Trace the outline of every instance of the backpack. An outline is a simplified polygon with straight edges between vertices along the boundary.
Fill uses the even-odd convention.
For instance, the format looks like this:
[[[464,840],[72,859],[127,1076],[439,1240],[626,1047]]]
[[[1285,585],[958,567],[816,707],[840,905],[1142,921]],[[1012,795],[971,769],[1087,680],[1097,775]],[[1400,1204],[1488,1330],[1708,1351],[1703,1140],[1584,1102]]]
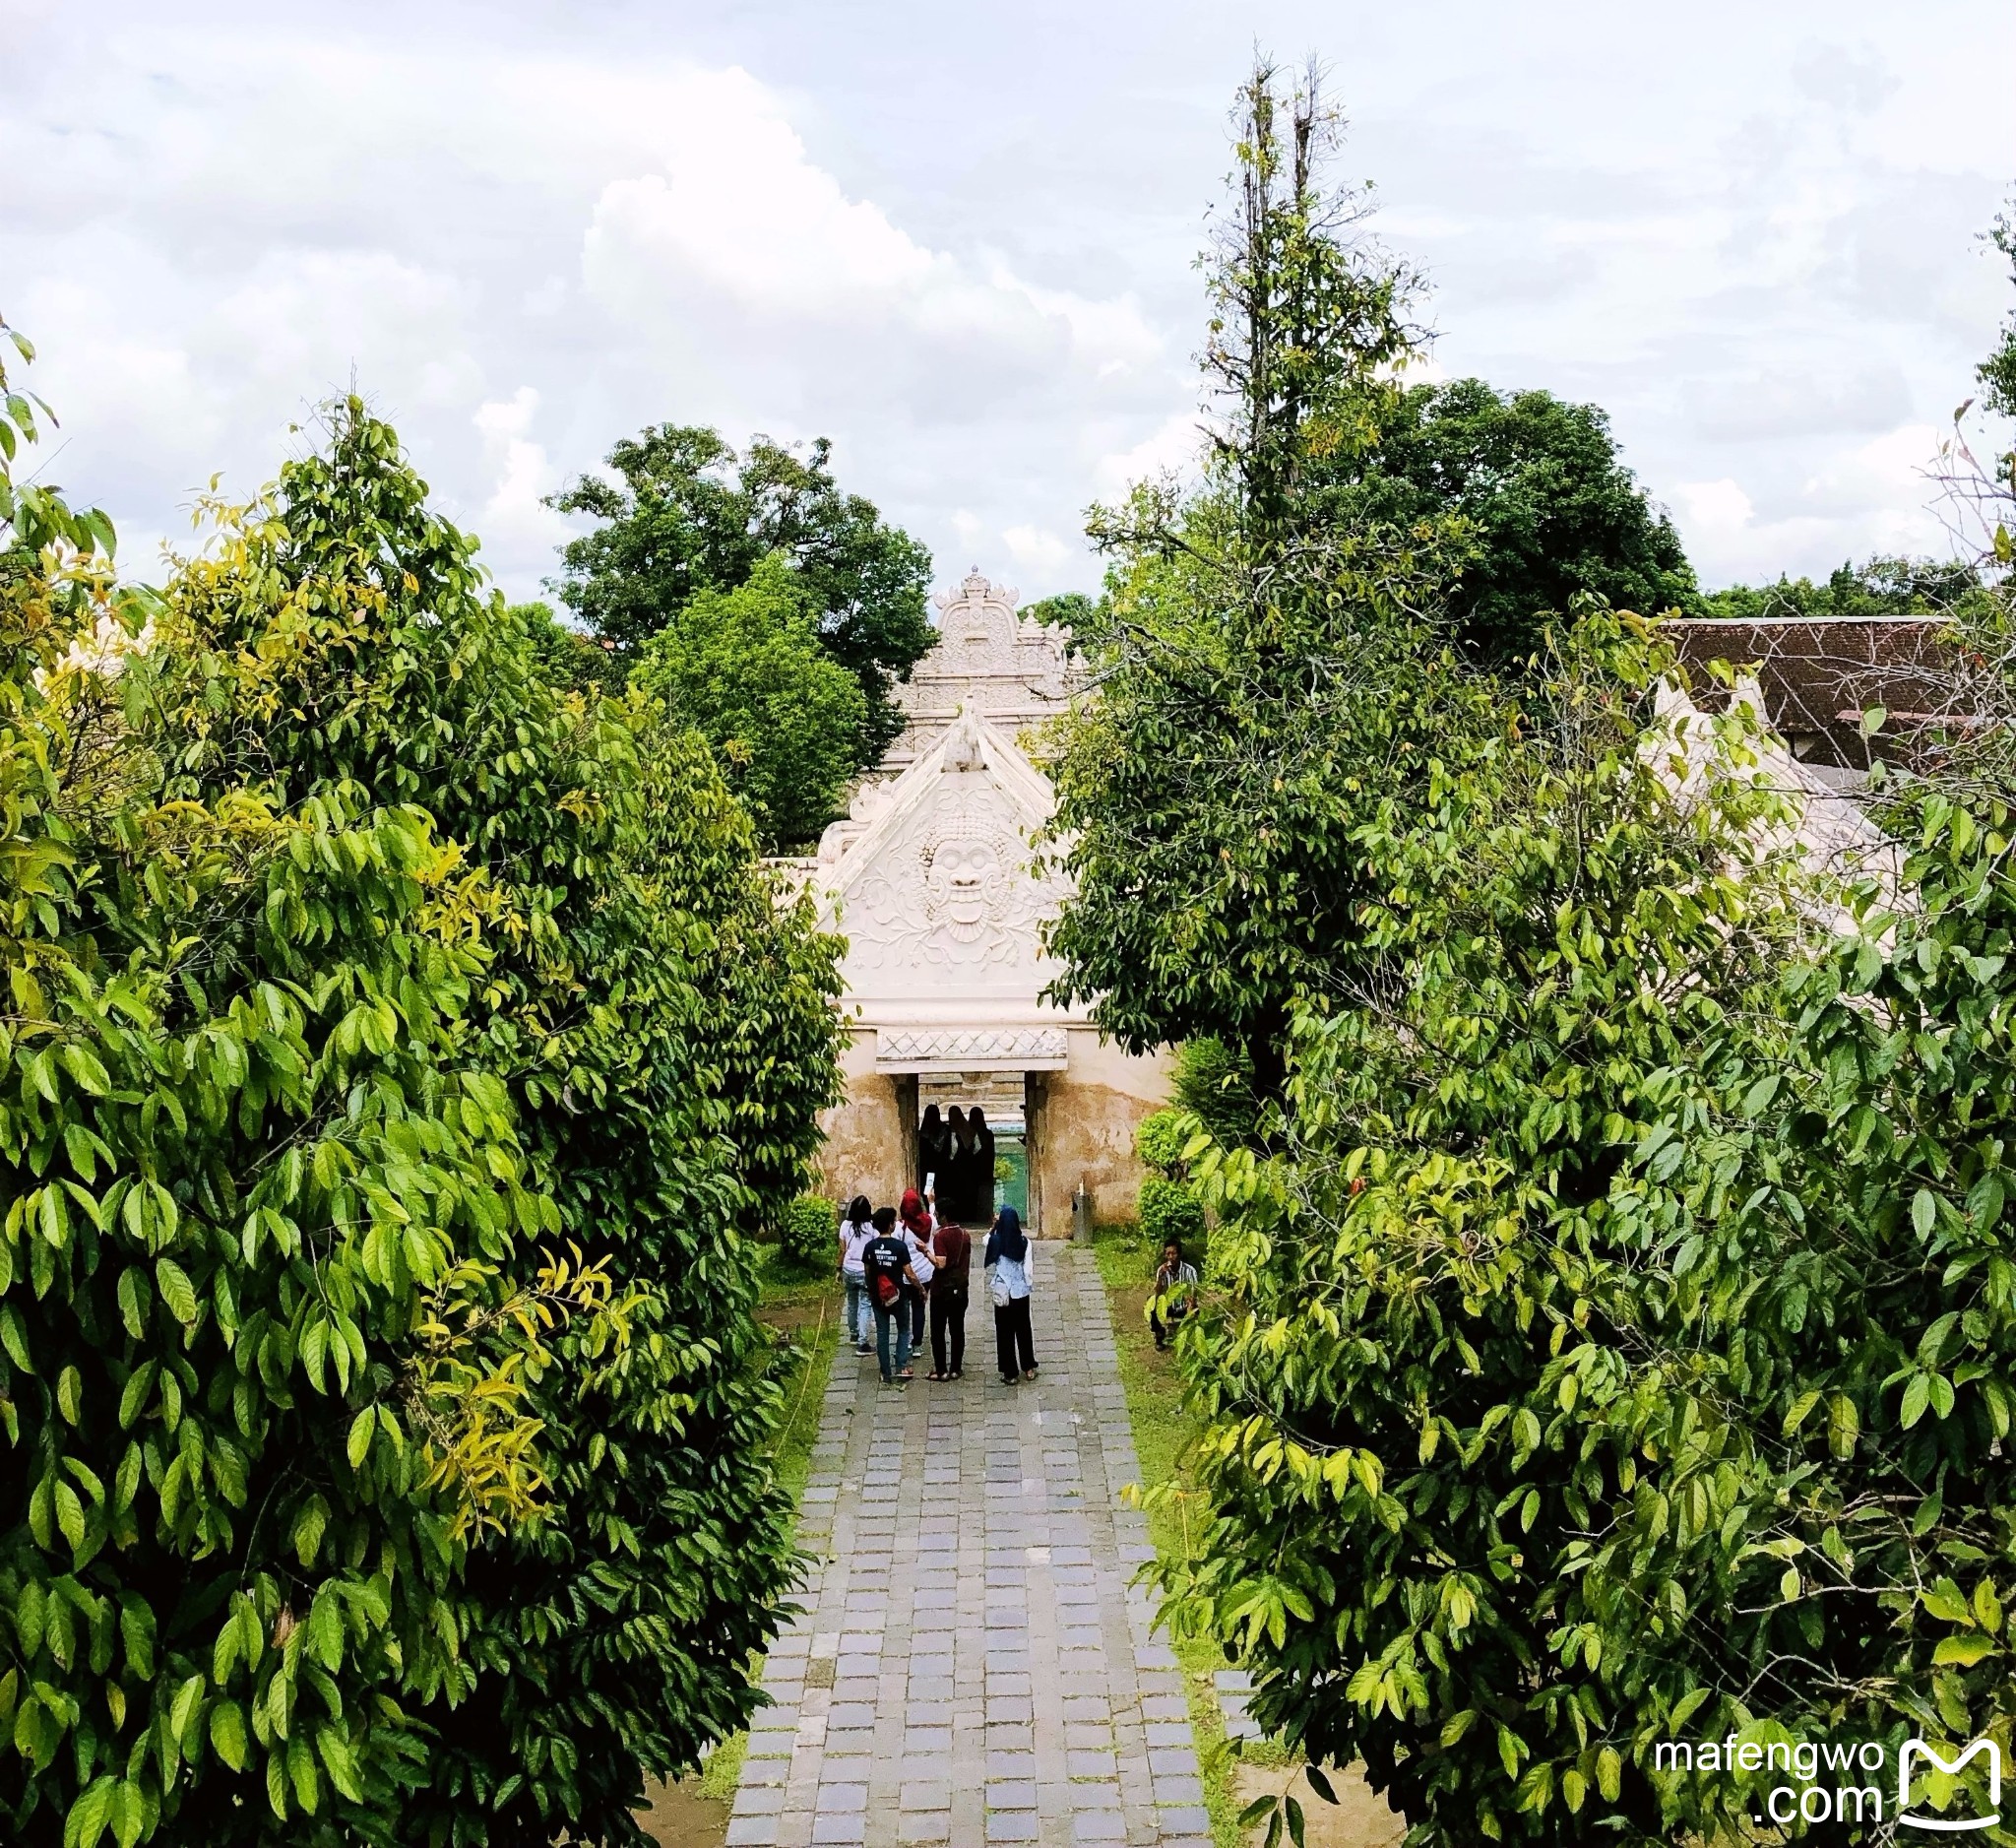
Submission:
[[[876,1254],[876,1246],[883,1243],[879,1234],[877,1240],[870,1244],[866,1253],[869,1277],[874,1303],[885,1308],[893,1308],[900,1299],[902,1287],[901,1276],[889,1263],[885,1254]]]

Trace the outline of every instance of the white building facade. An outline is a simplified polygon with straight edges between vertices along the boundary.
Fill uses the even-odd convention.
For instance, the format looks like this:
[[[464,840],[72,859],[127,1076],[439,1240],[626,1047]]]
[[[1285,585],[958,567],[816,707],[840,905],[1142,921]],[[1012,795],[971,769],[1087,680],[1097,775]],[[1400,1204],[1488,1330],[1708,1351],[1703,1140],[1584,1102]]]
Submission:
[[[938,600],[941,639],[901,692],[910,723],[875,779],[858,790],[848,818],[829,827],[809,874],[827,926],[846,936],[847,1100],[826,1117],[821,1180],[830,1197],[889,1200],[921,1178],[917,1126],[926,1109],[980,1106],[997,1145],[995,1201],[1015,1204],[1038,1235],[1067,1235],[1074,1196],[1085,1188],[1101,1218],[1132,1214],[1141,1174],[1131,1148],[1136,1124],[1167,1096],[1168,1060],[1131,1055],[1103,1042],[1081,1008],[1059,1008],[1042,997],[1058,967],[1041,950],[1040,928],[1070,894],[1064,875],[1041,862],[1032,844],[1052,813],[1053,792],[1026,748],[1031,733],[1069,701],[1072,672],[1061,637],[1018,615],[1015,592],[975,574]]]

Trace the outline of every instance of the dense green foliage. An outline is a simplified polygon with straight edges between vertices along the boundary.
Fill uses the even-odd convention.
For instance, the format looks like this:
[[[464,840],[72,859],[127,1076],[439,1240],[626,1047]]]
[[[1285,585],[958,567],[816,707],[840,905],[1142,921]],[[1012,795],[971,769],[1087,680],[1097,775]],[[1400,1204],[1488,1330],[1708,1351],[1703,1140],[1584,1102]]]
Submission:
[[[1980,584],[1974,567],[1962,561],[1873,556],[1858,568],[1845,561],[1823,583],[1783,577],[1770,586],[1735,586],[1704,596],[1700,613],[1718,618],[1862,618],[1920,615],[1943,616]]]
[[[1173,1109],[1163,1109],[1150,1114],[1136,1127],[1134,1146],[1135,1157],[1152,1173],[1167,1179],[1177,1178],[1182,1170],[1182,1151],[1193,1129],[1181,1112]]]
[[[1141,1183],[1137,1212],[1138,1228],[1155,1249],[1173,1240],[1193,1256],[1200,1251],[1206,1224],[1204,1208],[1193,1190],[1183,1182],[1151,1174]]]
[[[1237,1052],[1213,1036],[1201,1035],[1184,1042],[1178,1052],[1171,1091],[1173,1107],[1193,1117],[1220,1143],[1228,1147],[1252,1142],[1256,1135],[1261,1106],[1254,1092],[1250,1065]]]
[[[787,1267],[806,1276],[832,1272],[837,1266],[837,1230],[839,1215],[834,1203],[814,1194],[802,1194],[789,1203],[780,1221],[778,1237],[781,1257]]]
[[[855,769],[875,764],[903,726],[890,689],[936,639],[924,609],[931,563],[924,546],[885,522],[869,500],[841,492],[830,469],[830,443],[822,437],[804,458],[759,435],[739,457],[712,428],[662,424],[617,443],[605,460],[622,484],[586,475],[551,501],[560,511],[591,516],[598,526],[563,547],[563,574],[555,588],[598,639],[610,642],[621,660],[635,655],[704,591],[730,592],[748,581],[765,559],[781,552],[806,592],[821,644],[859,683],[866,713],[853,743]]]
[[[553,683],[538,622],[482,594],[470,541],[433,515],[391,431],[351,400],[336,409],[326,442],[250,508],[216,507],[213,542],[175,573],[140,653],[67,646],[108,607],[102,586],[60,621],[54,579],[87,580],[91,560],[6,551],[12,910],[19,1103],[0,1127],[16,1176],[0,1344],[34,1382],[9,1391],[13,1521],[0,1538],[8,1700],[20,1763],[0,1789],[27,1840],[137,1839],[158,1823],[180,1841],[634,1841],[644,1775],[673,1775],[752,1710],[746,1667],[788,1584],[788,1510],[762,1460],[777,1397],[752,1312],[752,1244],[794,1197],[834,1077],[834,944],[772,898],[749,826],[701,742],[642,694],[604,704]]]
[[[1362,1757],[1425,1842],[1604,1840],[1742,1839],[1770,1779],[1655,1773],[1653,1746],[1674,1738],[1870,1740],[2006,1738],[2012,1704],[2000,1611],[2016,1577],[2016,1497],[1995,1461],[2016,1418],[2016,1281],[2003,1206],[2015,1097],[2006,1043],[2016,884],[2006,874],[2008,800],[1914,797],[1908,908],[1887,910],[1871,885],[1858,929],[1808,949],[1796,872],[1752,858],[1753,816],[1776,799],[1731,766],[1690,807],[1672,801],[1617,704],[1593,715],[1585,693],[1506,746],[1488,776],[1449,783],[1433,815],[1367,838],[1409,897],[1375,924],[1395,961],[1301,1022],[1292,1100],[1275,1157],[1203,1157],[1226,1221],[1214,1243],[1221,1316],[1186,1336],[1195,1383],[1217,1422],[1202,1468],[1220,1514],[1200,1571],[1173,1575],[1178,1618],[1238,1641],[1260,1671],[1256,1712],[1319,1757]],[[1595,684],[1640,677],[1622,658]]]
[[[1375,520],[1405,532],[1425,521],[1460,520],[1466,537],[1460,575],[1446,593],[1447,617],[1466,651],[1494,664],[1523,659],[1541,649],[1544,626],[1587,593],[1649,614],[1676,608],[1691,612],[1699,595],[1670,517],[1653,505],[1619,459],[1606,414],[1597,406],[1569,404],[1543,390],[1501,394],[1478,378],[1408,389],[1385,414],[1376,447],[1338,468],[1331,517],[1343,523]]]
[[[5,924],[13,1013],[1,1032],[0,1152],[10,1204],[0,1244],[0,1711],[13,1749],[0,1763],[0,1805],[11,1840],[326,1841],[390,1838],[407,1793],[425,1776],[419,1708],[462,1673],[455,1569],[477,1534],[533,1529],[550,1510],[528,1394],[553,1359],[539,1338],[558,1312],[589,1311],[578,1334],[620,1351],[629,1328],[602,1276],[541,1262],[534,1241],[559,1230],[554,1204],[535,1189],[504,1087],[466,1058],[467,1010],[489,970],[487,886],[415,807],[366,807],[344,790],[285,807],[269,787],[232,787],[201,801],[164,789],[161,758],[120,714],[129,638],[159,609],[113,587],[109,526],[43,488],[0,540],[0,785],[6,791]]]
[[[843,792],[857,766],[857,742],[867,722],[866,703],[857,681],[819,645],[809,591],[775,553],[733,591],[701,590],[642,648],[632,675],[639,686],[707,739],[729,787],[747,808],[767,851],[809,844],[842,808]]]
[[[550,605],[537,601],[511,606],[508,619],[523,627],[542,677],[558,688],[588,692],[619,684],[623,670],[611,660],[611,651],[558,619]]]
[[[1243,309],[1240,352],[1272,355],[1321,417],[1286,418],[1257,359],[1239,379],[1205,492],[1178,508],[1146,494],[1097,528],[1119,554],[1103,604],[1074,618],[1102,699],[1059,743],[1060,846],[1081,882],[1051,940],[1071,966],[1062,984],[1133,1045],[1189,1037],[1208,1053],[1179,1100],[1193,1109],[1258,1093],[1180,1150],[1217,1217],[1204,1306],[1177,1343],[1207,1434],[1197,1465],[1215,1515],[1199,1552],[1160,1562],[1168,1615],[1253,1670],[1261,1721],[1318,1761],[1362,1760],[1420,1844],[1889,1839],[1876,1820],[1761,1827],[1768,1774],[1663,1769],[1652,1749],[1670,1740],[1883,1745],[1889,1806],[1903,1741],[2009,1740],[2015,1700],[2004,1609],[2016,1589],[2016,1498],[2001,1462],[2016,1420],[2016,1277],[2005,1211],[2016,1006],[2016,885],[2007,868],[2016,797],[2016,625],[2006,588],[1956,567],[1973,708],[1936,784],[1902,783],[1887,800],[1899,848],[1824,873],[1795,849],[1789,798],[1756,770],[1747,708],[1669,733],[1651,695],[1668,663],[1643,621],[1580,596],[1520,675],[1490,673],[1440,645],[1469,521],[1381,521],[1313,482],[1361,426],[1387,415],[1394,302],[1320,282],[1350,261],[1312,184],[1267,193],[1277,117],[1299,149],[1314,108],[1280,104],[1264,68],[1242,100],[1238,241],[1216,294]],[[1979,1813],[1981,1760],[1961,1779],[1922,1778],[1919,1808]],[[1903,566],[1855,578],[1845,599],[1933,595]]]

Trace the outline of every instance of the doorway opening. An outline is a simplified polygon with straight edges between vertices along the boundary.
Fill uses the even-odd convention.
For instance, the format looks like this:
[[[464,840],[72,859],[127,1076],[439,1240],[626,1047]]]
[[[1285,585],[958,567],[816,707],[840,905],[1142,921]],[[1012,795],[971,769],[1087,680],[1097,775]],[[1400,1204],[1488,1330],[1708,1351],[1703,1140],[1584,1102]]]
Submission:
[[[987,1072],[920,1074],[916,1082],[915,1183],[935,1188],[939,1217],[973,1227],[987,1227],[1001,1206],[1013,1206],[1031,1232],[1030,1150],[1024,1074]]]

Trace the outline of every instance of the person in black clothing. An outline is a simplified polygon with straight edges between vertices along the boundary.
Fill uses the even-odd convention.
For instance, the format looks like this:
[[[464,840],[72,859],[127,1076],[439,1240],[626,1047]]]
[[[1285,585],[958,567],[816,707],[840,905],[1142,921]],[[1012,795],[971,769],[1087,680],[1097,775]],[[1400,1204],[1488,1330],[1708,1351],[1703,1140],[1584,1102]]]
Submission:
[[[920,1192],[935,1191],[948,1200],[952,1197],[950,1177],[948,1172],[951,1147],[950,1133],[941,1117],[939,1107],[934,1103],[925,1108],[918,1130],[918,1174],[915,1185]]]
[[[917,1286],[908,1244],[896,1232],[897,1210],[886,1206],[876,1209],[872,1221],[876,1234],[862,1253],[869,1298],[876,1323],[878,1364],[884,1383],[902,1383],[914,1376],[910,1368],[910,1308],[905,1297],[905,1285]],[[896,1344],[893,1366],[891,1347],[892,1324],[895,1330]]]
[[[932,1252],[938,1263],[929,1298],[929,1310],[933,1370],[927,1377],[938,1380],[962,1378],[972,1247],[970,1236],[960,1224],[940,1222],[932,1237]]]
[[[983,1260],[994,1306],[999,1370],[1005,1385],[1039,1376],[1033,1349],[1031,1310],[1035,1267],[1031,1245],[1013,1206],[1002,1207],[988,1237]]]
[[[981,1107],[976,1104],[970,1112],[968,1125],[973,1147],[965,1195],[966,1209],[964,1217],[975,1220],[990,1220],[994,1212],[994,1182],[995,1139],[985,1120]]]
[[[972,1141],[963,1108],[955,1104],[949,1110],[947,1123],[947,1172],[940,1177],[938,1188],[944,1218],[955,1221],[963,1221],[970,1216],[967,1195],[970,1180]]]

